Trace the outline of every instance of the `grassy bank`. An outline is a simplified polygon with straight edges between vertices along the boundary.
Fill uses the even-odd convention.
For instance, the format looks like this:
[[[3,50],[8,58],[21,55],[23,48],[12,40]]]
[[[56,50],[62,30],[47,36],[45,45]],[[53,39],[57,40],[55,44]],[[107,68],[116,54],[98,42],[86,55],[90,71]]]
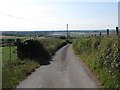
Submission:
[[[76,54],[82,58],[82,59],[91,69],[96,75],[101,84],[101,86],[104,86],[104,88],[113,88],[115,89],[120,88],[120,72],[119,74],[120,70],[120,37],[116,36],[110,36],[108,37],[80,37],[73,40],[73,48]]]
[[[41,64],[35,60],[34,59],[36,58],[30,59],[29,57],[25,58],[22,61],[21,59],[17,57],[17,48],[16,46],[12,46],[11,49],[11,59],[10,56],[10,47],[8,46],[4,46],[4,47],[0,47],[1,48],[2,48],[2,87],[5,88],[14,88],[20,81],[24,79],[30,74],[34,71],[35,71],[35,68],[38,68]],[[42,47],[44,47],[44,49],[39,49],[42,50],[46,50],[50,56],[54,54],[57,49],[58,51],[58,49],[66,44],[65,41],[65,40],[49,38],[50,39],[45,38],[47,39],[36,40],[41,43]],[[47,56],[43,54],[43,57],[41,58],[40,56],[39,59],[43,59],[43,58],[46,59],[45,56]],[[43,51],[39,51],[38,53],[43,53]]]

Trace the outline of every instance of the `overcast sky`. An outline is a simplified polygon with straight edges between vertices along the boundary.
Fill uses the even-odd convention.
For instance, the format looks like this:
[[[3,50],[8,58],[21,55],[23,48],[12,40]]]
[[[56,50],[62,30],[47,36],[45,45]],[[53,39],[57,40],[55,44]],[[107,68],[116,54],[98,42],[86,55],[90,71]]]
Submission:
[[[64,30],[66,29],[66,24],[69,24],[69,29],[74,30],[83,30],[88,29],[86,30],[93,29],[105,29],[109,28],[111,29],[116,27],[117,25],[118,27],[118,0],[109,0],[101,0],[101,2],[99,2],[96,0],[87,0],[44,0],[0,0],[0,29],[1,31],[6,30],[12,31],[23,30]]]

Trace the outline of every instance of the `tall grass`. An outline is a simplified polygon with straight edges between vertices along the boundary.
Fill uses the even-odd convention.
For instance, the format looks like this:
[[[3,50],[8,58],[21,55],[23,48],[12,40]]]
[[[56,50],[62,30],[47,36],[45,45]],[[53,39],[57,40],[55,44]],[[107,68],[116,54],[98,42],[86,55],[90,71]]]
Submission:
[[[106,88],[112,88],[116,89],[120,88],[120,72],[119,74],[120,70],[120,40],[119,36],[110,36],[108,37],[86,37],[76,38],[73,42],[73,47],[76,53],[77,54],[81,57],[86,64],[94,71],[95,74],[96,72],[97,77],[101,83],[101,85],[105,87]]]
[[[22,80],[26,78],[26,75],[27,77],[30,73],[34,71],[34,70],[39,64],[36,62],[28,60],[23,60],[25,61],[20,62],[22,61],[12,61],[7,64],[9,65],[5,65],[2,69],[2,88],[13,88]]]

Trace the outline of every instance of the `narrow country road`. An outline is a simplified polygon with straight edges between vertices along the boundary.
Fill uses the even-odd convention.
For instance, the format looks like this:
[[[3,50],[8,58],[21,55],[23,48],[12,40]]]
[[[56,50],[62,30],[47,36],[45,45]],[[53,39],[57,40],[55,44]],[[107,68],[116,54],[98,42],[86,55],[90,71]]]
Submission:
[[[78,61],[77,57],[74,54],[72,50],[72,45],[67,45],[61,49],[60,50],[56,52],[55,56],[53,57],[53,61],[51,61],[51,64],[43,66],[39,67],[41,68],[36,69],[36,71],[29,76],[28,77],[28,78],[22,81],[17,87],[18,88],[97,88],[97,84],[95,80],[91,77],[93,77],[88,71],[80,60]]]

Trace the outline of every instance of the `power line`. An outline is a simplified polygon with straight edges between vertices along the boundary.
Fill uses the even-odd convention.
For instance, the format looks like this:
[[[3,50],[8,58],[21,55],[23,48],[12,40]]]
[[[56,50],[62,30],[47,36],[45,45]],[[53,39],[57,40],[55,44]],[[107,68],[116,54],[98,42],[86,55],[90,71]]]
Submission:
[[[29,21],[39,23],[41,23],[52,24],[56,25],[60,25],[62,24],[50,23],[44,22],[42,21],[34,20],[26,18],[16,16],[8,14],[2,13],[0,13],[0,15],[2,15],[10,17],[19,19]]]
[[[21,17],[14,16],[9,14],[1,13],[0,14],[2,15],[14,18],[25,20],[30,21],[39,22],[37,20],[33,20]]]

